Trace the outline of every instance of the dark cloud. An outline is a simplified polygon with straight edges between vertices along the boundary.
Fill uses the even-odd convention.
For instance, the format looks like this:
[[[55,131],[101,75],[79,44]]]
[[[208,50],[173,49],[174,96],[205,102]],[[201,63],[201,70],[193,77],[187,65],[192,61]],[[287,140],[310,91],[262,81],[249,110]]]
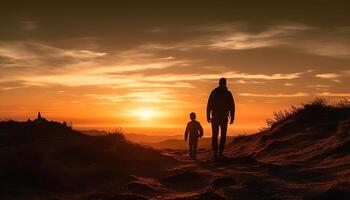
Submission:
[[[325,0],[315,0],[303,1],[299,0],[279,1],[272,0],[264,1],[255,1],[251,0],[245,1],[182,1],[143,0],[121,1],[84,1],[80,0],[74,1],[23,1],[13,0],[11,1],[3,1],[0,10],[0,19],[3,27],[11,27],[17,21],[26,22],[26,26],[39,28],[41,29],[35,33],[42,38],[58,37],[74,37],[83,35],[88,35],[118,37],[130,36],[137,40],[137,37],[145,34],[144,30],[159,30],[154,32],[161,32],[158,26],[173,27],[180,25],[207,24],[242,22],[252,24],[251,29],[258,30],[268,25],[284,22],[291,22],[304,23],[316,26],[326,27],[331,26],[346,26],[350,23],[348,19],[350,18],[348,10],[349,3],[344,0],[329,1]],[[16,32],[2,32],[1,37],[26,37],[27,35]],[[138,33],[139,29],[143,31]]]

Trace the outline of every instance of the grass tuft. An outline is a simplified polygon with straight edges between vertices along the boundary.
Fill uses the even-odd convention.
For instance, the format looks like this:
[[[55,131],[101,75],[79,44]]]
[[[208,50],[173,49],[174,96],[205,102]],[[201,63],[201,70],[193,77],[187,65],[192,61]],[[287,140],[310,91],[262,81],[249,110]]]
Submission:
[[[326,120],[332,121],[335,120],[340,120],[348,118],[350,115],[350,101],[344,98],[338,102],[333,104],[330,103],[324,98],[319,97],[311,101],[300,106],[292,106],[286,110],[275,112],[273,113],[273,117],[266,120],[266,126],[261,130],[267,130],[273,128],[286,122],[290,120],[301,121],[306,123],[311,122]]]

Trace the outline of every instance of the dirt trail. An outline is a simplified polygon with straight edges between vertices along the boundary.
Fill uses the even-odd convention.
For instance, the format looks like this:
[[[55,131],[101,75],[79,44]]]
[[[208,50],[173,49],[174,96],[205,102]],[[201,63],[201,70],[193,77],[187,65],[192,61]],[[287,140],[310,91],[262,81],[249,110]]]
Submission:
[[[278,175],[279,168],[272,165],[268,165],[260,163],[251,158],[229,158],[217,163],[210,161],[210,151],[200,149],[197,162],[187,159],[187,151],[181,150],[164,150],[163,154],[171,155],[180,160],[182,164],[177,165],[170,169],[167,176],[157,179],[141,177],[134,177],[134,180],[130,181],[127,186],[129,195],[135,195],[134,198],[165,200],[169,200],[202,199],[206,200],[235,199],[302,199],[302,197],[310,192],[310,184],[319,188],[325,186],[319,182],[297,183],[298,180],[292,181]],[[109,198],[110,200],[115,199],[128,199],[128,196],[118,196],[118,198]]]

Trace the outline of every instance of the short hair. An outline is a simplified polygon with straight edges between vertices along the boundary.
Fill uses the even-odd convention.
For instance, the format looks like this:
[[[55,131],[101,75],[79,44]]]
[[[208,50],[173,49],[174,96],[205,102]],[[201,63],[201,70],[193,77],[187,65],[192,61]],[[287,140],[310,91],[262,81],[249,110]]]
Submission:
[[[196,117],[196,113],[192,112],[190,114],[190,118],[193,119],[197,118]]]
[[[221,85],[226,85],[227,81],[226,78],[220,78],[219,83]]]

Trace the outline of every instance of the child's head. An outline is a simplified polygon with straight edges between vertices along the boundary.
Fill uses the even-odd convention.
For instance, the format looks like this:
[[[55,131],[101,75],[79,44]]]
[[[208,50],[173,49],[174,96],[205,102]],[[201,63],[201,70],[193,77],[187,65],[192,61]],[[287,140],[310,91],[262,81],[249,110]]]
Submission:
[[[193,112],[190,113],[190,118],[191,120],[195,120],[196,118],[196,114]]]

